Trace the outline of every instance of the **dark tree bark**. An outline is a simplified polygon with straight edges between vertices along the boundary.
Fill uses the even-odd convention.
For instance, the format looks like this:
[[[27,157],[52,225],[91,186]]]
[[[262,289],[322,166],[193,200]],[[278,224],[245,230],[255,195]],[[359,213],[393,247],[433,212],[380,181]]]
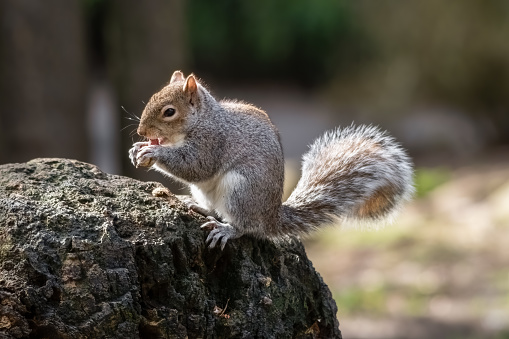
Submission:
[[[151,191],[162,185],[103,173],[93,165],[65,159],[39,159],[21,164],[0,165],[0,338],[341,338],[336,317],[336,306],[328,289],[307,258],[302,244],[296,239],[289,239],[276,243],[266,240],[256,240],[247,236],[229,242],[224,251],[206,248],[204,241],[206,233],[198,227],[204,218],[185,208],[173,195],[164,198],[152,196]]]

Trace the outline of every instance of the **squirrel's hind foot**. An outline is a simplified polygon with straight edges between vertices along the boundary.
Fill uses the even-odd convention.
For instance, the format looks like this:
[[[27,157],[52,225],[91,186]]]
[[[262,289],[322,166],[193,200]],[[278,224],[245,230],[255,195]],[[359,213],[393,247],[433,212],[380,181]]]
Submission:
[[[209,248],[214,248],[219,241],[220,241],[221,250],[223,250],[228,240],[231,239],[238,238],[239,236],[235,228],[229,224],[220,222],[213,217],[209,216],[206,223],[201,226],[201,228],[207,230],[211,230],[206,240],[206,243],[209,244]]]

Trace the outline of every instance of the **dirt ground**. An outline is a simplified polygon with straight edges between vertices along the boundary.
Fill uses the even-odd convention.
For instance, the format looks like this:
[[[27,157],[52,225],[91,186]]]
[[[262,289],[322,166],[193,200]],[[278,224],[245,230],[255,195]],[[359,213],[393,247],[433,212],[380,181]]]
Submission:
[[[306,241],[308,255],[329,286],[338,305],[340,326],[345,338],[445,338],[509,338],[509,152],[503,152],[496,157],[467,164],[418,168],[416,176],[417,190],[416,199],[406,206],[395,223],[380,230],[364,230],[341,227],[329,228]]]

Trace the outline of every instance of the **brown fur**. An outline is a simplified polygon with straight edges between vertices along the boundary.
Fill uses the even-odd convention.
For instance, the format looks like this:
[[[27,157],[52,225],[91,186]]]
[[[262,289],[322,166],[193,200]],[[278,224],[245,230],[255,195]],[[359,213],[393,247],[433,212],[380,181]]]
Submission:
[[[388,213],[394,206],[394,201],[392,197],[396,194],[392,186],[386,186],[378,189],[361,205],[353,213],[359,217],[357,218],[376,219]]]
[[[138,134],[150,139],[165,138],[168,140],[168,144],[174,144],[179,141],[179,137],[184,135],[188,118],[190,111],[188,103],[189,96],[182,88],[184,83],[180,81],[175,81],[166,86],[158,92],[153,95],[146,106],[142,114],[140,123],[138,129]],[[170,121],[166,121],[162,114],[161,109],[170,104],[176,109],[175,118]]]

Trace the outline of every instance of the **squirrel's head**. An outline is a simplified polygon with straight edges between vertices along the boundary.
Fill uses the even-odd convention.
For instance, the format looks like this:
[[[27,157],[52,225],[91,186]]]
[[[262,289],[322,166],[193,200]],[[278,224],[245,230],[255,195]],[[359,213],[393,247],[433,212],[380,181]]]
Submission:
[[[137,132],[141,136],[150,139],[152,143],[164,145],[175,145],[183,141],[186,136],[186,131],[191,121],[191,117],[196,110],[200,99],[199,92],[202,87],[198,84],[194,75],[189,75],[186,79],[181,71],[175,71],[172,76],[169,84],[153,95],[147,104],[142,114]]]

